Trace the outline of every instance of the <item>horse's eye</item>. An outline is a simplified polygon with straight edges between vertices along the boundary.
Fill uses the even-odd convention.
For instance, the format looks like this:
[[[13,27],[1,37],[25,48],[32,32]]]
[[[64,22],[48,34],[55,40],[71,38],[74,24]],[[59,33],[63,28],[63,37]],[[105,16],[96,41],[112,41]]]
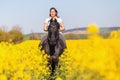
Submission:
[[[47,39],[50,40],[50,37]]]

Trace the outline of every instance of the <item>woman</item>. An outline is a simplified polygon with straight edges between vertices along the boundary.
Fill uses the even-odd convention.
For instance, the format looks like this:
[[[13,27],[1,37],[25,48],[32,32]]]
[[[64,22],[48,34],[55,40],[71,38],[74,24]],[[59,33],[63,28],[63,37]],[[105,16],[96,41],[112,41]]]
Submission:
[[[46,19],[44,23],[44,31],[48,31],[49,21],[52,19],[50,18],[54,19],[58,20],[57,21],[60,25],[60,26],[59,33],[60,31],[59,37],[64,43],[66,46],[65,40],[61,34],[61,32],[65,30],[65,27],[63,22],[61,18],[58,17],[58,11],[53,7],[49,9],[51,10],[50,11],[49,18]],[[47,34],[46,37],[45,35],[43,39],[42,37],[41,43],[42,45],[47,38]]]

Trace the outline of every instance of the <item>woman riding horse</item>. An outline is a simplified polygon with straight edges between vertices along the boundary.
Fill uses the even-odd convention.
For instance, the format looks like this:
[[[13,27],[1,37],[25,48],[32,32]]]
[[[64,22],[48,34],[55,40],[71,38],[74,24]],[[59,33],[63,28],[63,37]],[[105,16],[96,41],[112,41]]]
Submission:
[[[43,50],[48,54],[50,55],[50,59],[48,60],[51,65],[52,69],[52,75],[54,72],[55,68],[58,64],[59,59],[58,57],[63,53],[65,48],[66,48],[66,44],[65,40],[61,34],[61,33],[59,32],[64,31],[65,27],[64,28],[64,24],[62,20],[62,19],[59,18],[57,14],[58,14],[57,10],[55,8],[51,8],[50,11],[50,15],[49,15],[50,17],[45,20],[44,27],[44,31],[48,31],[48,34],[42,38],[40,45],[42,46],[41,50]]]

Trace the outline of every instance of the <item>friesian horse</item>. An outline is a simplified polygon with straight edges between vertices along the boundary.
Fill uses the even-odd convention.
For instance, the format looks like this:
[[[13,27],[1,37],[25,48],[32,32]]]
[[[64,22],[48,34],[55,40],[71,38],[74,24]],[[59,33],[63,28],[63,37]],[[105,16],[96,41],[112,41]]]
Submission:
[[[47,52],[48,56],[49,54],[50,56],[49,60],[48,60],[51,66],[52,70],[52,75],[54,73],[55,69],[55,68],[58,64],[59,60],[59,56],[63,53],[65,48],[66,48],[66,45],[60,36],[63,36],[59,33],[60,25],[55,18],[54,20],[52,19],[51,18],[48,28],[48,33],[47,38],[43,43],[42,45],[41,43],[42,48],[41,46],[41,51],[44,50],[46,54]]]

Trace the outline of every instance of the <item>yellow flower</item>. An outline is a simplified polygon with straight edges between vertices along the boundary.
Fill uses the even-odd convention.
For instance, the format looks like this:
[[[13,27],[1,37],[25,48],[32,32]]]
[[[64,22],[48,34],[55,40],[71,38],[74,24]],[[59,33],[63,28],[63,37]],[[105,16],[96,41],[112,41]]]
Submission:
[[[0,76],[0,80],[7,80],[7,76],[3,74],[1,75]]]
[[[98,33],[99,31],[99,29],[97,25],[95,24],[89,24],[87,30],[88,33]]]
[[[62,78],[58,77],[54,80],[64,80]]]

